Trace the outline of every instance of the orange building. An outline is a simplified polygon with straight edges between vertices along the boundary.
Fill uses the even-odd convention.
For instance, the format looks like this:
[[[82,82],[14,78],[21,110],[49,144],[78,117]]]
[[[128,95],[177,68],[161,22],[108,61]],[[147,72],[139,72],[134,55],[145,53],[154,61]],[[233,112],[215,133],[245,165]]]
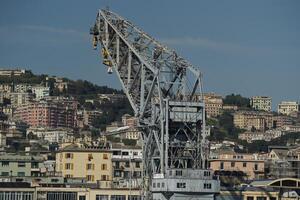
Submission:
[[[216,172],[224,171],[235,172],[242,172],[246,175],[248,180],[259,179],[264,177],[264,172],[265,164],[263,159],[260,159],[258,155],[256,154],[237,153],[233,152],[223,152],[225,153],[220,153],[218,157],[210,160],[210,167]]]

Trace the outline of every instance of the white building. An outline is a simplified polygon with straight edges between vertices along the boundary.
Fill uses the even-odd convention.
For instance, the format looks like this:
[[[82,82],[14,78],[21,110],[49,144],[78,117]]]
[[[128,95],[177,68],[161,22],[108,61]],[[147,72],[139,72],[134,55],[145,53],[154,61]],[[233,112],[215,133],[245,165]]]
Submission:
[[[31,93],[23,92],[15,92],[10,94],[11,101],[11,105],[14,107],[16,107],[29,103],[30,100],[32,100],[33,96]]]
[[[271,97],[263,96],[254,96],[253,98],[252,96],[250,103],[253,109],[258,110],[271,111],[272,99]]]
[[[50,95],[50,89],[49,87],[39,86],[36,86],[32,87],[32,92],[35,96],[36,99],[39,100]]]
[[[19,93],[23,92],[27,92],[32,89],[32,85],[28,84],[18,84],[14,85],[14,92],[18,92]]]
[[[298,103],[294,101],[283,101],[279,104],[278,105],[278,113],[285,114],[285,115],[289,115],[295,112],[298,112],[299,110],[299,103]]]
[[[70,137],[73,137],[73,132],[71,129],[61,128],[52,128],[54,129],[39,127],[37,128],[31,128],[27,129],[26,134],[32,133],[32,134],[37,136],[40,140],[41,139],[45,140],[51,143],[56,143],[54,142],[60,143],[65,142],[63,141],[69,140]]]

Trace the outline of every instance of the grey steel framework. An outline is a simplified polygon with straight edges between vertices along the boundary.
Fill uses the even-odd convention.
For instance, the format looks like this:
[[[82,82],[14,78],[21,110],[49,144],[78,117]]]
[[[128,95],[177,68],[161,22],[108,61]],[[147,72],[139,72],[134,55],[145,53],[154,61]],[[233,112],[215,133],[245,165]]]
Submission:
[[[205,111],[202,94],[202,73],[174,51],[161,44],[127,20],[108,10],[100,10],[97,15],[96,24],[91,28],[94,50],[100,42],[103,62],[108,68],[108,74],[114,71],[117,75],[139,122],[139,126],[142,130],[143,144],[143,164],[144,168],[143,177],[143,194],[146,199],[185,199],[190,197],[194,199],[205,198],[212,198],[213,194],[219,191],[219,181],[213,179],[212,174],[207,165],[208,153],[208,143],[204,133],[205,127]]]

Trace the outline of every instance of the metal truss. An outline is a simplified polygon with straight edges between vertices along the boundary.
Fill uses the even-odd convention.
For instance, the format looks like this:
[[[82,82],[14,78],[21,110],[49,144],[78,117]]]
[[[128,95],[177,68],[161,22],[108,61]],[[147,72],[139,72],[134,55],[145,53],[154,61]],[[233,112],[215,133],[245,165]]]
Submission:
[[[202,75],[200,71],[183,58],[178,55],[175,51],[168,48],[157,41],[127,20],[112,12],[107,10],[100,10],[97,16],[96,23],[91,29],[94,48],[100,43],[103,62],[108,68],[109,73],[115,72],[118,77],[139,122],[139,126],[142,130],[143,143],[143,149],[144,183],[143,188],[146,196],[151,196],[151,187],[153,176],[159,174],[166,175],[170,169],[206,169],[208,149],[207,141],[204,134],[205,127],[204,106],[202,94]]]

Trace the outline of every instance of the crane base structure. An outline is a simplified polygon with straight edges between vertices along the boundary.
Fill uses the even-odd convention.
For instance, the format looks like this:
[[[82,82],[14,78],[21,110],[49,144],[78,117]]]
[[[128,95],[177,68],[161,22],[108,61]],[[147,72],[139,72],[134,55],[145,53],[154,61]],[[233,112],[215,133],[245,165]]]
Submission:
[[[214,199],[214,195],[220,192],[220,183],[208,166],[209,145],[205,129],[205,105],[203,101],[202,86],[202,73],[174,51],[161,44],[129,21],[108,10],[99,10],[95,23],[90,32],[93,38],[93,46],[95,50],[100,43],[103,64],[107,66],[109,74],[115,72],[130,103],[138,120],[138,126],[142,133],[143,147],[143,183],[140,188],[143,199],[164,200],[182,200],[186,199],[195,200],[205,199],[210,200]]]

